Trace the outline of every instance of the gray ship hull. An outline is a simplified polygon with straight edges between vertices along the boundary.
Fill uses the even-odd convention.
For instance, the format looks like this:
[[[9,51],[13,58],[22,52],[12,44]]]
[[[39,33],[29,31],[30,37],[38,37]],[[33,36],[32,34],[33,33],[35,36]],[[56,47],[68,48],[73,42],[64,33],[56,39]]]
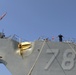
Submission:
[[[32,46],[29,52],[25,52],[23,57],[22,57],[18,54],[17,53],[18,49],[19,51],[18,46],[19,42],[16,41],[12,39],[7,38],[9,39],[0,39],[0,56],[2,56],[2,58],[0,58],[0,63],[3,63],[9,70],[12,74],[13,75],[76,75],[76,45],[72,43],[62,42],[54,42],[47,40],[39,40],[32,42]]]

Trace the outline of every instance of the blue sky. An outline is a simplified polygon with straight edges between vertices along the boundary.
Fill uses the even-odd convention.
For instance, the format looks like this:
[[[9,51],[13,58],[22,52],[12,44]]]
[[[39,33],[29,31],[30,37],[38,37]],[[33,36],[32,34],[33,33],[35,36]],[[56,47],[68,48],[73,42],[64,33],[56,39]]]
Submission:
[[[7,12],[7,14],[0,22],[0,30],[1,32],[4,28],[4,31],[6,35],[7,36],[15,34],[24,39],[29,41],[33,41],[37,39],[41,36],[48,37],[51,39],[52,36],[57,37],[59,33],[60,34],[64,34],[62,35],[66,38],[76,38],[76,32],[75,34],[76,30],[76,0],[0,0],[0,15],[1,15],[5,12]],[[1,75],[11,75],[6,69],[3,65],[1,65],[0,72]]]

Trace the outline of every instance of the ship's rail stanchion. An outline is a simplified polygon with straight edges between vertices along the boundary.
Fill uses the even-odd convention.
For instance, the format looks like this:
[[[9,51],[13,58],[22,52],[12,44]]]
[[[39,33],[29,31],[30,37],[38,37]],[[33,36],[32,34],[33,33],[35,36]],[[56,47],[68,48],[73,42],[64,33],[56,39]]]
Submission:
[[[12,36],[7,37],[10,39],[16,40],[15,41],[19,42],[29,41],[22,38],[15,34]],[[21,38],[21,41],[20,40]]]
[[[18,41],[19,41],[19,35],[18,37],[15,33],[12,37],[13,40]]]
[[[63,36],[63,41],[61,42],[67,42],[72,43],[76,43],[76,38],[64,37]],[[57,37],[52,36],[51,38],[46,38],[50,41],[57,42],[59,42],[59,38]],[[46,37],[42,36],[37,39],[39,40],[44,41]]]
[[[66,42],[72,43],[76,43],[76,38],[73,38],[63,37],[63,41],[61,42],[65,42],[68,43]],[[59,38],[57,37],[53,37],[53,40],[51,37],[51,41],[58,42],[59,42]]]
[[[76,43],[76,38],[64,38],[64,41],[62,42],[71,43]]]
[[[11,36],[6,37],[6,39],[11,39],[18,42],[19,40],[19,35],[18,37],[15,33],[14,35],[9,35]]]

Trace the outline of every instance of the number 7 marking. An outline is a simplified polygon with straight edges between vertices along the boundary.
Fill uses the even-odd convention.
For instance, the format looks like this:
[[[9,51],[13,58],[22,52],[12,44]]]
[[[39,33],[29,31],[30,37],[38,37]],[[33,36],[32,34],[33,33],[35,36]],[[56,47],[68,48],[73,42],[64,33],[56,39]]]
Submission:
[[[47,49],[46,53],[49,54],[53,54],[53,55],[49,61],[46,65],[44,69],[47,70],[51,65],[57,56],[59,52],[59,49]]]

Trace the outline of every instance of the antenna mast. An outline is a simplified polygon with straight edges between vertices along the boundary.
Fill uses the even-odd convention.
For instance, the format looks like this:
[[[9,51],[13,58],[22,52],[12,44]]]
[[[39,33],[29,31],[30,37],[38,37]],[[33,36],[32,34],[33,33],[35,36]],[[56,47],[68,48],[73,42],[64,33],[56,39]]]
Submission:
[[[4,14],[0,16],[0,20],[2,20],[5,16],[7,13],[8,12],[4,13]]]

